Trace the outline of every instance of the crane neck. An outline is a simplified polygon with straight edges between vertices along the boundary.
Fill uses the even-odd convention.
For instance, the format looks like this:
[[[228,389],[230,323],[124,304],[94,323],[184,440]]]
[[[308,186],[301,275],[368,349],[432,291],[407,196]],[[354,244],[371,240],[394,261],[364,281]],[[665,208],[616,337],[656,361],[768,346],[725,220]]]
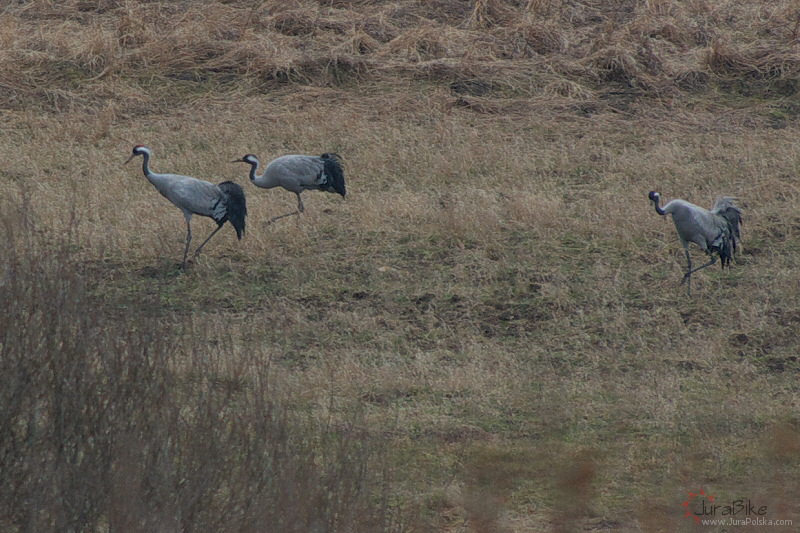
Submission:
[[[653,202],[654,204],[655,210],[658,214],[663,216],[667,214],[664,210],[660,208],[659,203],[660,199],[656,198]]]
[[[149,167],[150,154],[144,152],[142,167],[145,178],[159,190],[163,193],[164,187],[168,187],[169,179],[168,175],[160,174],[153,172]]]
[[[256,175],[256,174],[259,163],[257,162],[251,162],[247,161],[251,166],[251,168],[249,174],[250,180],[254,182],[260,177]]]
[[[274,173],[269,173],[266,167],[261,175],[257,175],[258,163],[251,163],[250,178],[252,183],[257,186],[263,188],[272,188],[278,186],[279,184]]]
[[[141,155],[143,155],[143,162],[142,166],[144,175],[148,177],[153,174],[149,168],[150,153],[145,152]]]

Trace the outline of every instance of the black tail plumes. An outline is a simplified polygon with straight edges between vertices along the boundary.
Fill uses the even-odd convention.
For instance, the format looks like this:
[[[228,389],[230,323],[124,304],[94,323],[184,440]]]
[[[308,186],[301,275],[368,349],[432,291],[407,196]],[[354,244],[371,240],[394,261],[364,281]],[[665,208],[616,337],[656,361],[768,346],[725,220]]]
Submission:
[[[727,230],[721,237],[721,242],[718,247],[712,249],[712,254],[715,250],[721,259],[721,266],[723,270],[726,265],[730,265],[731,258],[733,257],[733,251],[735,248],[735,241]]]
[[[722,267],[724,268],[726,264],[730,264],[731,259],[735,257],[737,241],[741,242],[739,225],[743,223],[740,209],[734,205],[733,199],[726,197],[718,197],[715,202],[711,212],[723,218],[726,222],[727,228],[723,235],[723,240],[720,252],[720,256],[722,260]]]
[[[342,168],[339,161],[340,157],[338,154],[332,153],[325,153],[320,157],[325,160],[324,165],[324,172],[328,179],[323,189],[329,192],[339,193],[344,198],[346,195],[345,181]]]
[[[231,181],[226,181],[219,184],[218,186],[226,196],[227,218],[236,230],[238,239],[240,239],[245,232],[245,228],[246,224],[245,220],[247,213],[245,194],[241,186]],[[220,225],[226,221],[222,219]]]

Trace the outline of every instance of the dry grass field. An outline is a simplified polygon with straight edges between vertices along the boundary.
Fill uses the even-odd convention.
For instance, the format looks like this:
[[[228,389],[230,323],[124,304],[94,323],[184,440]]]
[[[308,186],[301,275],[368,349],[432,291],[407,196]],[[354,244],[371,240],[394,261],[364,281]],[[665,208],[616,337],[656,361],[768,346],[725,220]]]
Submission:
[[[28,0],[0,5],[0,306],[0,531],[77,531],[669,531],[722,530],[684,517],[687,491],[707,490],[721,506],[742,499],[767,508],[766,519],[794,521],[768,531],[794,531],[800,523],[800,210],[800,39],[800,8],[795,1],[683,0],[295,0]],[[227,225],[181,273],[185,232],[183,216],[143,178],[139,160],[123,167],[134,143],[153,148],[153,170],[240,183],[248,196],[247,234],[239,243]],[[691,298],[680,284],[686,260],[672,222],[656,214],[646,195],[651,189],[709,207],[717,194],[735,196],[744,212],[743,251],[730,269],[708,268],[694,275]],[[238,158],[251,151],[265,161],[287,153],[331,152],[342,154],[349,197],[304,193],[305,214],[266,225],[267,219],[295,208],[293,193],[254,188]],[[195,216],[193,250],[216,225]]]

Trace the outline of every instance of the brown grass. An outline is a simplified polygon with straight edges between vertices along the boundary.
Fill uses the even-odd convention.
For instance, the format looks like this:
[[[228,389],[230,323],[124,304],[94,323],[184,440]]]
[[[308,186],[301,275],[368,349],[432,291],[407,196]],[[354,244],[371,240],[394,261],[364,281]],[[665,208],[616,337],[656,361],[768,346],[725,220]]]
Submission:
[[[319,86],[364,83],[394,84],[410,74],[450,82],[460,77],[476,77],[504,88],[504,95],[534,96],[545,87],[562,87],[555,92],[562,95],[602,98],[623,86],[674,98],[697,87],[685,77],[697,71],[724,90],[788,96],[797,90],[796,10],[783,2],[767,2],[760,8],[744,7],[732,2],[718,2],[713,11],[696,3],[650,2],[643,6],[633,2],[604,7],[602,3],[531,2],[522,6],[500,0],[472,2],[470,9],[456,2],[392,3],[240,2],[106,2],[100,7],[77,1],[55,5],[44,2],[9,7],[0,19],[2,107],[15,109],[42,103],[54,109],[95,107],[109,101],[137,101],[142,91],[153,94],[169,84],[183,85],[190,94],[199,90],[262,92],[290,82]],[[730,77],[745,78],[739,83],[731,83]]]
[[[0,530],[117,530],[284,531],[465,531],[690,530],[679,503],[701,486],[724,502],[743,498],[769,505],[769,518],[798,520],[797,324],[798,275],[797,10],[790,2],[683,2],[507,1],[83,2],[16,3],[0,13],[0,191],[5,252],[0,257],[0,425],[0,514]],[[138,166],[121,165],[135,142],[151,146],[154,170],[242,183],[248,197],[248,232],[240,243],[226,227],[183,274],[177,270],[185,235],[182,215],[145,181]],[[742,260],[729,270],[708,269],[695,275],[692,298],[678,285],[685,262],[675,231],[646,201],[650,189],[708,206],[717,194],[737,196],[744,209]],[[308,191],[305,216],[265,226],[266,219],[294,208],[293,194],[248,185],[245,167],[226,162],[252,151],[265,161],[281,154],[329,152],[344,155],[349,199]],[[213,222],[195,218],[195,238],[213,230]]]

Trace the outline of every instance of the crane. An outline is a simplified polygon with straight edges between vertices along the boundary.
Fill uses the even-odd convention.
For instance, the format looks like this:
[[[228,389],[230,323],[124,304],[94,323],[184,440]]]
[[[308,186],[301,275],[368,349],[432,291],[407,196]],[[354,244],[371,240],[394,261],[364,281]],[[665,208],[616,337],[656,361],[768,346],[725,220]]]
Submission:
[[[340,155],[333,153],[325,153],[320,156],[300,155],[286,155],[276,158],[268,164],[262,175],[258,176],[256,172],[260,163],[255,155],[249,154],[232,162],[244,162],[251,165],[250,174],[250,180],[256,186],[267,189],[281,187],[296,194],[299,206],[297,211],[274,217],[267,224],[288,216],[297,215],[305,211],[300,194],[306,190],[320,190],[340,194],[344,200],[346,193],[344,175],[339,161]]]
[[[686,255],[688,266],[681,283],[687,282],[687,294],[691,296],[691,274],[714,264],[717,259],[714,254],[717,254],[722,261],[722,269],[735,256],[737,241],[741,242],[739,227],[742,222],[741,211],[734,203],[734,199],[727,197],[717,197],[710,211],[681,199],[675,199],[666,204],[663,209],[659,206],[660,194],[651,190],[648,196],[653,203],[658,214],[663,216],[671,215]],[[691,242],[697,244],[710,258],[709,262],[692,270],[692,263],[688,247]]]
[[[185,267],[191,239],[191,219],[194,214],[211,218],[219,225],[196,250],[193,257],[197,257],[203,247],[222,227],[227,220],[233,225],[240,240],[245,231],[246,201],[243,189],[237,184],[231,181],[225,181],[217,185],[191,177],[173,174],[158,174],[151,171],[149,165],[152,150],[142,145],[135,145],[132,154],[125,163],[126,164],[139,155],[143,156],[143,172],[148,181],[165,197],[182,211],[187,223],[187,234],[185,251],[181,268]]]

